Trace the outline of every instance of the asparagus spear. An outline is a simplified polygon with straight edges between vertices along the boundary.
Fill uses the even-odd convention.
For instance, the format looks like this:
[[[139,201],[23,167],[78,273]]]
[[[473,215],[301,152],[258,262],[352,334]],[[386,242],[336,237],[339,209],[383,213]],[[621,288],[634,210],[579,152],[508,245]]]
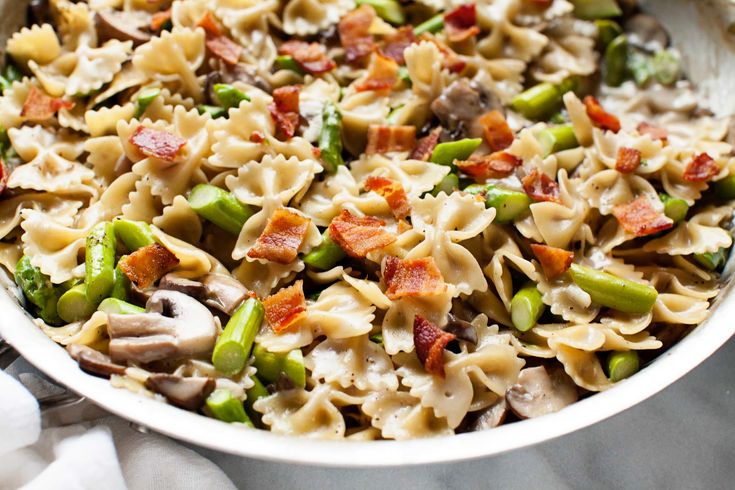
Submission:
[[[636,351],[612,351],[608,357],[607,362],[607,368],[608,376],[611,381],[616,382],[629,377],[637,372],[638,372],[640,363],[638,355]]]
[[[113,287],[109,297],[124,301],[126,301],[131,288],[131,281],[119,266],[119,262],[115,269],[114,276],[115,277]]]
[[[226,109],[239,107],[240,103],[243,101],[250,101],[249,96],[232,85],[228,84],[215,84],[213,87],[213,91],[221,106]]]
[[[87,297],[86,285],[83,283],[75,286],[65,292],[59,299],[57,305],[57,312],[63,321],[70,323],[76,322],[88,319],[93,314],[96,309],[96,304],[90,303]]]
[[[430,157],[431,162],[443,165],[451,166],[455,160],[465,160],[479,147],[482,142],[482,138],[469,138],[456,141],[441,143],[435,147]]]
[[[115,277],[115,259],[116,239],[113,224],[109,222],[103,222],[93,227],[87,238],[85,251],[86,297],[90,303],[97,305],[105,298],[109,296],[113,288]]]
[[[589,294],[594,303],[627,313],[640,314],[648,313],[652,308],[659,293],[653,287],[618,277],[608,273],[595,270],[589,267],[576,264],[572,264],[570,270],[573,281],[582,289]]]
[[[220,188],[210,184],[198,184],[191,192],[189,199],[189,203],[192,209],[200,215],[226,231],[234,235],[238,235],[244,224],[254,213],[253,209],[249,206],[240,202],[230,193]]]
[[[335,173],[338,167],[345,164],[342,157],[342,117],[336,105],[330,101],[325,104],[322,117],[322,128],[319,137],[318,146],[320,150],[321,159],[325,164],[325,170],[329,173]]]
[[[522,332],[526,332],[535,326],[545,309],[545,305],[542,301],[542,296],[535,285],[529,285],[518,291],[513,297],[511,301],[511,319],[515,328]]]
[[[116,218],[113,222],[114,232],[116,237],[121,240],[128,250],[132,252],[138,249],[155,243],[155,239],[148,224],[141,221],[133,221],[120,218]]]
[[[677,198],[674,198],[664,193],[660,193],[659,197],[664,205],[664,214],[668,217],[673,220],[675,224],[681,222],[686,218],[689,208],[689,206],[685,200]]]
[[[623,13],[615,0],[571,0],[571,2],[574,6],[574,15],[580,19],[589,20],[618,17]]]
[[[414,35],[419,36],[425,33],[435,33],[441,31],[444,27],[444,17],[441,13],[432,17],[414,28]]]
[[[276,57],[275,62],[280,69],[289,70],[295,72],[299,74],[303,74],[304,72],[292,56],[288,55],[280,55]]]
[[[486,208],[495,208],[496,212],[495,223],[507,223],[512,221],[527,211],[532,203],[532,201],[528,195],[522,192],[504,189],[491,184],[474,184],[465,188],[463,192],[469,193],[475,195],[483,195],[485,199]]]
[[[223,389],[217,389],[206,399],[206,405],[211,414],[219,420],[230,423],[236,422],[245,424],[251,427],[254,427],[251,421],[245,411],[242,402],[233,396],[229,390]]]
[[[255,298],[249,298],[242,304],[229,320],[223,332],[217,340],[213,351],[212,362],[216,369],[225,375],[235,375],[243,369],[251,351],[254,339],[261,325],[264,314],[263,304]]]
[[[572,125],[568,124],[563,125],[551,127],[540,131],[536,134],[536,138],[544,149],[544,156],[570,149],[580,146],[573,131]]]
[[[357,0],[356,2],[357,6],[365,4],[372,6],[379,17],[395,25],[401,25],[405,24],[406,19],[401,7],[400,3],[395,0]]]
[[[721,269],[727,261],[728,253],[728,249],[720,248],[719,251],[694,254],[694,259],[701,265],[710,271],[715,271]]]
[[[628,49],[628,43],[625,35],[620,35],[613,40],[607,47],[605,51],[604,76],[605,83],[610,86],[620,86],[626,78],[626,74]]]
[[[38,268],[32,265],[28,256],[23,256],[16,265],[15,276],[16,283],[23,292],[28,301],[35,306],[39,316],[47,323],[51,325],[59,325],[62,321],[57,312],[57,303],[62,292],[61,288],[53,285],[48,276],[44,275]]]
[[[285,353],[274,353],[269,351],[257,343],[253,350],[254,361],[253,365],[257,370],[259,378],[268,383],[275,383],[278,379],[281,373],[285,373],[295,385],[303,388],[305,385],[305,368],[303,360],[303,355],[300,349],[295,349]]]
[[[651,68],[653,73],[653,77],[660,83],[664,85],[672,85],[679,79],[681,71],[680,61],[677,55],[670,50],[663,49],[655,53],[651,59]]]
[[[448,195],[455,191],[459,186],[459,179],[457,175],[453,173],[449,173],[439,182],[431,192],[433,196],[437,196],[440,192],[444,192]]]
[[[600,43],[603,48],[607,47],[610,43],[614,39],[623,33],[621,26],[617,22],[607,19],[599,19],[594,22],[598,30],[598,36]]]
[[[714,184],[715,194],[718,199],[725,200],[730,200],[735,199],[735,175],[729,175],[723,179],[718,181]]]
[[[557,86],[550,83],[541,83],[528,89],[514,97],[511,102],[511,107],[528,119],[537,120],[541,120],[546,118],[558,111],[561,106],[562,100],[562,93]]]
[[[322,236],[323,240],[321,244],[312,250],[306,255],[303,258],[304,263],[317,269],[323,270],[327,270],[332,268],[341,260],[347,256],[339,245],[330,238],[328,230],[325,230]]]
[[[161,88],[153,87],[142,90],[139,94],[136,100],[136,108],[135,117],[140,119],[150,105],[161,92]]]
[[[221,117],[227,117],[227,110],[220,106],[203,104],[196,107],[198,111],[202,115],[206,114],[210,114],[214,120],[215,119]]]

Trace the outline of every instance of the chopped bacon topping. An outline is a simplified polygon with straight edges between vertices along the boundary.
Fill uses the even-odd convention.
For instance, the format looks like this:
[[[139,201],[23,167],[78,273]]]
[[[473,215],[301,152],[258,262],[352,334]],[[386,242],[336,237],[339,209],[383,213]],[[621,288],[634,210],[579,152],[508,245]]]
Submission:
[[[300,120],[299,105],[299,94],[302,87],[295,85],[276,88],[273,92],[273,104],[269,105],[269,109],[272,117],[275,123],[278,135],[284,139],[289,139],[294,136]]]
[[[449,342],[456,339],[455,335],[444,331],[421,316],[416,315],[414,319],[413,334],[415,348],[417,356],[427,372],[433,375],[445,377],[443,354],[444,350]]]
[[[365,80],[355,86],[355,88],[358,92],[363,91],[389,91],[397,83],[399,67],[397,62],[376,52],[372,56]]]
[[[613,214],[620,223],[624,230],[638,237],[644,236],[659,232],[673,227],[674,221],[667,217],[661,212],[656,210],[648,197],[641,195],[629,203],[617,205],[613,209]]]
[[[716,176],[721,171],[716,161],[706,153],[701,153],[693,158],[687,165],[683,173],[683,180],[690,182],[705,182]]]
[[[440,126],[432,130],[428,135],[418,140],[418,141],[409,158],[417,160],[428,161],[438,143],[442,129]]]
[[[143,155],[156,158],[170,162],[174,161],[179,152],[186,144],[185,139],[171,133],[150,128],[141,125],[137,127],[128,141],[137,148]]]
[[[222,33],[211,12],[207,11],[200,20],[197,25],[201,27],[205,30],[206,36],[205,45],[214,55],[223,60],[226,64],[234,65],[238,63],[243,48]]]
[[[180,261],[174,254],[161,244],[155,243],[142,248],[120,259],[118,265],[123,272],[138,289],[146,289],[159,279],[176,267]]]
[[[476,157],[465,161],[455,161],[455,165],[463,172],[477,181],[483,181],[489,178],[501,178],[506,177],[512,173],[518,166],[522,165],[522,160],[514,155],[504,151],[500,151],[480,157]]]
[[[349,255],[356,258],[364,258],[370,251],[386,247],[396,241],[396,236],[384,229],[384,221],[370,216],[362,217],[353,216],[348,210],[343,210],[340,215],[334,218],[329,226],[329,233],[331,238]]]
[[[0,157],[0,197],[7,187],[7,183],[9,176],[6,166],[4,162]]]
[[[251,258],[262,259],[282,264],[287,264],[292,262],[297,258],[298,252],[306,236],[311,220],[301,215],[283,208],[279,208],[271,216],[265,228],[247,255]]]
[[[539,7],[544,8],[548,8],[553,2],[553,0],[530,0],[531,3]]]
[[[250,141],[256,143],[262,143],[265,139],[265,135],[260,131],[256,131],[258,130],[252,132],[249,138]]]
[[[641,152],[637,149],[626,147],[620,147],[618,151],[616,163],[616,170],[621,173],[628,174],[633,172],[641,165]]]
[[[532,172],[522,179],[522,184],[525,191],[531,198],[537,201],[560,202],[559,191],[559,187],[557,183],[550,178],[543,172],[534,169]]]
[[[668,141],[668,131],[664,128],[659,127],[646,122],[643,122],[638,125],[637,129],[640,134],[644,135],[648,135],[654,140],[659,140],[665,143]]]
[[[540,244],[531,244],[531,249],[539,261],[546,277],[549,279],[553,279],[561,275],[569,269],[574,259],[574,253],[563,249]]]
[[[369,29],[376,17],[376,12],[371,6],[364,4],[356,9],[344,15],[339,22],[338,29],[341,43],[345,50],[345,57],[347,62],[350,63],[361,60],[370,54],[374,49],[374,41]]]
[[[596,98],[592,96],[586,96],[584,99],[584,106],[585,104],[587,114],[595,126],[604,130],[609,130],[615,133],[619,132],[621,128],[620,120],[615,116],[605,111]]]
[[[157,31],[161,30],[166,23],[170,21],[172,17],[172,13],[170,7],[169,9],[162,11],[154,13],[151,18],[150,27],[151,31]]]
[[[404,52],[407,47],[416,42],[417,39],[411,26],[403,26],[397,30],[394,34],[390,34],[384,37],[384,43],[380,50],[383,55],[395,61],[402,66],[405,63]]]
[[[506,149],[513,143],[514,135],[501,111],[494,110],[485,114],[479,118],[479,122],[483,129],[484,139],[492,151],[498,151]]]
[[[327,56],[325,48],[321,45],[317,43],[309,43],[297,40],[291,40],[281,45],[278,50],[279,54],[290,55],[294,60],[303,70],[312,74],[320,74],[328,72],[336,67],[336,63]]]
[[[447,287],[440,271],[436,265],[433,257],[402,260],[392,256],[387,256],[384,267],[383,276],[387,289],[385,294],[390,299],[398,299],[404,297],[430,296],[445,292]]]
[[[479,27],[476,25],[477,21],[476,16],[476,8],[474,3],[468,3],[460,6],[449,12],[444,15],[445,32],[450,42],[461,42],[477,35],[480,31]]]
[[[413,126],[394,126],[370,125],[368,129],[368,141],[365,154],[383,154],[389,152],[399,152],[412,150],[416,144],[416,128]]]
[[[303,290],[303,281],[299,280],[292,285],[281,289],[276,293],[263,300],[264,314],[266,321],[276,334],[282,333],[306,315],[306,302]]]
[[[408,216],[411,210],[406,193],[401,183],[385,177],[377,176],[369,176],[366,180],[364,186],[366,190],[375,192],[385,198],[394,216],[398,219],[402,219]]]
[[[70,109],[74,106],[74,102],[48,96],[42,89],[32,85],[24,103],[20,115],[32,121],[42,121],[51,117],[59,110],[63,108]]]

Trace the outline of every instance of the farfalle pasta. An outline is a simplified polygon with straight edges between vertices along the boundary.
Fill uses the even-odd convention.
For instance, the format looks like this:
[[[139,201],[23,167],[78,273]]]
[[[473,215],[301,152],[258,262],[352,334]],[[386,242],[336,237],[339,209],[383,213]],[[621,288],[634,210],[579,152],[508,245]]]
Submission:
[[[668,37],[653,17],[643,20],[660,35],[644,45],[621,28],[631,16],[645,16],[632,3],[605,13],[605,23],[573,0],[420,0],[174,0],[52,0],[46,18],[33,20],[7,41],[8,64],[0,80],[0,267],[13,275],[36,325],[92,375],[109,378],[113,386],[227,422],[299,437],[356,440],[421,438],[481,430],[549,413],[621,382],[706,319],[722,287],[721,275],[732,246],[735,175],[731,123],[698,107],[691,85],[683,76],[676,49],[657,41]]]

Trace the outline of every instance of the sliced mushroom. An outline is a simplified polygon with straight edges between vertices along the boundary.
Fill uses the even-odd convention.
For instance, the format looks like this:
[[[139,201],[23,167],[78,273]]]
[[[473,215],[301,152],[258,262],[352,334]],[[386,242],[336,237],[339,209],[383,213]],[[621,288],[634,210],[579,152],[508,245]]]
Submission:
[[[146,381],[146,387],[166,397],[169,402],[174,405],[185,409],[194,411],[199,409],[204,403],[207,398],[214,390],[216,383],[212,378],[204,377],[185,377],[169,374],[156,373],[149,376]]]
[[[510,408],[518,417],[523,419],[536,417],[556,412],[577,401],[578,395],[576,386],[569,376],[561,368],[553,368],[548,371],[544,366],[522,369],[517,383],[509,388],[506,393],[506,399]]]
[[[431,108],[443,127],[456,137],[467,136],[481,136],[482,130],[477,123],[480,116],[491,110],[498,110],[503,111],[502,104],[496,95],[477,84],[461,78],[447,87],[438,98],[432,102]]]
[[[624,27],[627,36],[628,42],[632,45],[651,52],[659,51],[667,47],[669,43],[669,38],[665,29],[657,19],[650,15],[640,13],[626,20]]]
[[[80,368],[88,373],[108,378],[113,374],[120,375],[124,374],[126,368],[121,365],[113,363],[110,357],[92,348],[85,345],[73,344],[69,344],[66,348],[70,356],[78,363]]]
[[[504,421],[508,412],[508,404],[504,398],[500,398],[497,402],[481,412],[467,427],[467,431],[478,431],[490,429],[501,425]]]
[[[217,329],[214,318],[206,307],[193,298],[176,291],[159,290],[154,293],[147,302],[146,313],[124,315],[114,314],[108,315],[108,332],[110,337],[109,350],[111,359],[115,362],[124,362],[129,361],[147,363],[159,360],[198,356],[211,353],[216,339]]]
[[[250,291],[237,280],[229,275],[213,273],[209,273],[201,280],[206,289],[206,297],[203,299],[206,304],[227,314],[232,314],[237,307],[250,295]]]
[[[159,285],[159,289],[177,291],[197,299],[205,298],[207,292],[206,287],[200,282],[178,276],[174,273],[170,273],[161,278]]]
[[[101,43],[111,39],[115,39],[123,41],[132,41],[135,46],[148,42],[151,38],[150,34],[140,31],[137,26],[131,23],[130,20],[122,16],[121,13],[113,10],[97,11],[95,17],[95,27]]]
[[[470,343],[476,345],[478,341],[476,327],[469,322],[461,319],[450,313],[448,316],[448,322],[444,329],[445,331],[455,335],[457,339],[465,341]]]

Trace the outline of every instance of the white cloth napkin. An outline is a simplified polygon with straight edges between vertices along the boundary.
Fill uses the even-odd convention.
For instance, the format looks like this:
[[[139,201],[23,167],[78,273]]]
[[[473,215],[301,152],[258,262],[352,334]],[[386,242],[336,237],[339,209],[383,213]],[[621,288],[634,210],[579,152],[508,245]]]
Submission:
[[[169,489],[198,489],[205,488],[232,489],[236,488],[225,474],[211,461],[167,438],[153,434],[143,434],[132,429],[129,424],[115,417],[109,417],[91,423],[41,430],[41,417],[36,399],[17,381],[5,372],[0,371],[0,466],[0,490],[35,490],[58,489],[80,490]]]

